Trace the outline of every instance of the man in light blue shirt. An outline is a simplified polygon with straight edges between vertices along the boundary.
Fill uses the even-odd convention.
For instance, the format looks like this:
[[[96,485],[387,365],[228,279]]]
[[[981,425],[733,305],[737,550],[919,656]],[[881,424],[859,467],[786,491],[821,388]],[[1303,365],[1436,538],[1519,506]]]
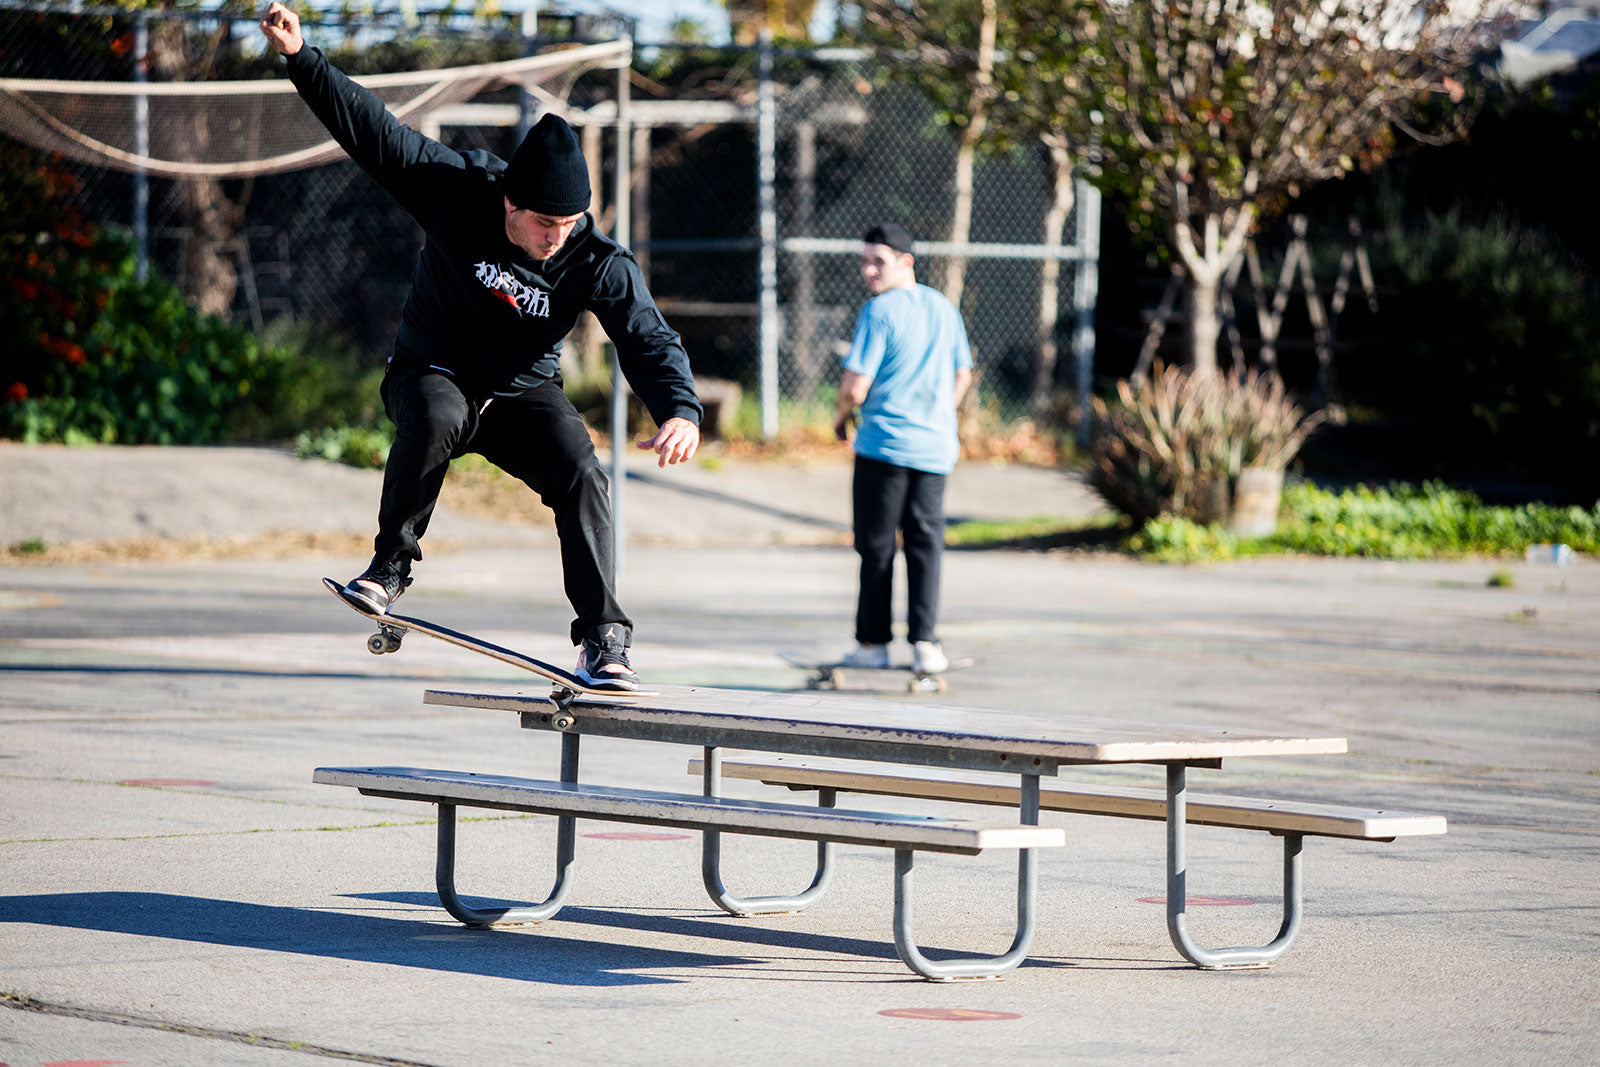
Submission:
[[[860,407],[853,483],[854,543],[861,560],[855,648],[841,662],[858,667],[888,667],[890,662],[893,569],[897,530],[903,542],[908,578],[907,637],[913,648],[913,669],[924,674],[940,673],[950,666],[936,633],[944,523],[943,501],[946,478],[958,459],[957,405],[971,383],[972,359],[964,325],[958,309],[940,293],[915,281],[912,235],[897,223],[884,223],[865,234],[860,273],[872,297],[860,311],[841,380],[834,432],[844,441]]]

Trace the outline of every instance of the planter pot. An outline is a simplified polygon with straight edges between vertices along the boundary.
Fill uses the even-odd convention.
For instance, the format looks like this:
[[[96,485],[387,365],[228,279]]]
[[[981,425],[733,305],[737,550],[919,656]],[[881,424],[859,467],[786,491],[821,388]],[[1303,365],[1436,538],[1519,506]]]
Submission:
[[[1282,491],[1283,470],[1252,467],[1241,469],[1236,482],[1230,527],[1236,534],[1255,537],[1266,536],[1275,532]]]

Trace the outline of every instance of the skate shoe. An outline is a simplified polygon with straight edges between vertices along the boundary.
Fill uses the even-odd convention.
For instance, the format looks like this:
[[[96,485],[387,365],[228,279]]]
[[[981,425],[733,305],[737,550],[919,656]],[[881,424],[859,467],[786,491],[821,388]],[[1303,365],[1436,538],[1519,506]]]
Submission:
[[[950,662],[939,641],[920,641],[913,644],[913,671],[920,675],[940,674],[950,669]]]
[[[583,640],[574,674],[584,685],[598,689],[635,690],[639,687],[640,679],[631,669],[620,626],[602,626],[593,635]]]
[[[352,580],[344,586],[344,594],[377,616],[386,614],[390,606],[412,582],[409,572],[409,566],[403,562],[393,562],[381,564],[375,562],[360,576]]]
[[[882,669],[890,667],[888,644],[858,644],[856,648],[842,656],[839,661],[840,666],[868,669]]]

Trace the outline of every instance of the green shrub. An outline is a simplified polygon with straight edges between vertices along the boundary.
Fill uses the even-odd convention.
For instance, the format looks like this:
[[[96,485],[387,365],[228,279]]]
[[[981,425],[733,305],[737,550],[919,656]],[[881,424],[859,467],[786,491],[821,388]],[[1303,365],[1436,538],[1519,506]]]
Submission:
[[[125,237],[105,232],[70,231],[11,237],[2,264],[6,284],[0,294],[0,334],[12,348],[12,368],[0,404],[0,435],[30,441],[183,444],[211,443],[223,438],[231,417],[254,400],[255,391],[278,378],[281,354],[264,348],[249,334],[216,318],[192,313],[177,289],[157,279],[137,280],[133,247]]]
[[[1544,463],[1550,449],[1591,448],[1600,440],[1600,281],[1549,233],[1502,217],[1480,222],[1454,213],[1400,216],[1388,223],[1378,265],[1384,283],[1397,291],[1385,300],[1381,316],[1393,354],[1381,365],[1360,370],[1350,383],[1361,392],[1384,398],[1385,407],[1424,408],[1430,417],[1472,424],[1507,456]]]
[[[381,469],[385,465],[393,440],[391,429],[366,426],[347,426],[302,432],[296,439],[296,454],[302,458],[318,458],[366,469]]]
[[[253,390],[250,401],[231,414],[226,433],[233,440],[270,441],[295,440],[300,433],[318,427],[375,427],[384,421],[379,390],[385,366],[373,362],[338,332],[320,324],[278,322],[268,326],[261,336],[262,343],[276,355],[270,375]]]
[[[1276,534],[1260,539],[1240,538],[1217,526],[1178,518],[1150,521],[1128,540],[1130,549],[1160,560],[1189,561],[1289,552],[1327,556],[1357,556],[1394,559],[1521,554],[1529,543],[1566,543],[1579,553],[1600,553],[1600,502],[1590,509],[1533,504],[1510,507],[1488,506],[1471,493],[1430,482],[1418,487],[1400,483],[1386,488],[1358,487],[1337,493],[1306,483],[1285,489],[1282,518]]]

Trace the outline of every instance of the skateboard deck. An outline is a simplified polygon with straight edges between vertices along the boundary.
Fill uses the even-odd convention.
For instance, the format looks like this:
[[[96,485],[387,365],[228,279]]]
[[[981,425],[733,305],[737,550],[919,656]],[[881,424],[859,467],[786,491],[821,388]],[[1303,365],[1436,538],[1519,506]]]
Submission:
[[[894,664],[881,668],[865,668],[836,662],[820,662],[814,659],[807,659],[780,652],[779,657],[794,667],[811,672],[806,682],[807,689],[839,689],[844,685],[846,672],[865,671],[873,673],[909,673],[911,677],[907,685],[908,692],[943,692],[949,687],[944,675],[972,666],[975,662],[971,657],[952,661],[947,669],[936,672],[917,672],[910,663]]]
[[[614,697],[642,697],[658,695],[646,690],[603,689],[587,686],[570,672],[517,651],[420,619],[391,613],[378,616],[345,594],[342,584],[324,576],[322,582],[341,602],[376,624],[379,630],[367,639],[367,649],[375,655],[398,652],[405,632],[414,631],[490,657],[539,675],[572,694]]]

